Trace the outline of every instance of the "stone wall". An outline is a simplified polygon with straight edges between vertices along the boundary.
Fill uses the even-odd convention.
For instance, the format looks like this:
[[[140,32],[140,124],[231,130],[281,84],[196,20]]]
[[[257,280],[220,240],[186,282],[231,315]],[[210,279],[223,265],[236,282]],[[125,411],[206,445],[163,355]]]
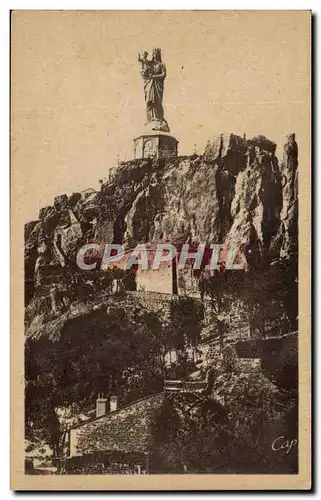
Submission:
[[[298,354],[298,332],[292,332],[292,333],[284,335],[280,337],[272,337],[264,339],[256,339],[240,340],[234,344],[239,357],[244,358],[263,357],[267,352],[270,358],[271,353],[277,356],[281,355],[285,358],[297,358]]]
[[[151,269],[145,270],[139,270],[136,274],[136,286],[138,291],[160,292],[164,294],[171,294],[173,291],[172,265],[163,266],[156,270]]]
[[[153,412],[163,404],[164,394],[163,393],[150,396],[102,417],[96,418],[71,429],[70,432],[70,457],[75,456],[111,450],[117,450],[125,452],[140,452],[145,453],[148,449],[150,442],[151,433],[150,424]]]
[[[170,307],[172,300],[177,300],[177,296],[170,294],[156,292],[138,291],[133,292],[127,291],[126,293],[131,302],[133,301],[152,312],[156,313],[161,313],[164,319],[168,318],[170,314]]]

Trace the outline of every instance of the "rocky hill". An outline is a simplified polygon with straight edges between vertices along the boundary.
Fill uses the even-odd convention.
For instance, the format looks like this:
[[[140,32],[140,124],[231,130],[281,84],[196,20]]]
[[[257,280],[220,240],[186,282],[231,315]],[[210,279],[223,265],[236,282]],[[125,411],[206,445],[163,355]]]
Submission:
[[[25,380],[26,384],[25,399],[26,438],[32,443],[49,443],[54,450],[64,435],[64,424],[57,416],[60,410],[85,414],[91,409],[98,392],[118,394],[123,405],[162,390],[166,379],[185,379],[196,371],[196,353],[204,336],[207,342],[215,336],[215,347],[229,341],[232,325],[240,336],[239,324],[232,316],[241,303],[250,324],[259,323],[259,335],[265,335],[267,305],[271,306],[275,317],[282,318],[282,307],[292,312],[292,324],[296,322],[297,312],[295,276],[279,269],[275,264],[297,260],[297,182],[298,150],[294,134],[287,136],[282,160],[275,157],[276,145],[263,136],[247,139],[232,134],[214,138],[208,142],[203,155],[162,159],[135,160],[121,163],[102,184],[99,192],[90,189],[68,196],[64,194],[56,197],[52,206],[41,208],[38,220],[25,224]],[[248,280],[238,284],[238,297],[232,286],[226,287],[226,272],[214,277],[204,289],[212,308],[209,321],[204,321],[205,300],[157,293],[135,291],[120,293],[113,291],[108,273],[80,271],[76,264],[77,251],[86,243],[120,243],[130,247],[143,242],[155,243],[163,240],[175,243],[229,243],[241,248],[251,272],[242,274]],[[227,381],[220,381],[225,397],[233,383],[228,375]],[[169,364],[166,359],[174,350],[177,355],[175,364]],[[183,453],[188,455],[190,430]],[[248,410],[245,402],[243,410],[245,421]],[[287,410],[292,405],[291,401],[285,405]],[[252,429],[247,440],[252,441]],[[239,385],[239,374],[234,385]],[[164,454],[170,453],[165,445]]]
[[[284,146],[283,158],[278,159],[275,153],[276,145],[263,136],[247,139],[232,134],[218,136],[209,141],[203,155],[162,159],[135,160],[121,163],[117,169],[112,169],[108,182],[102,183],[100,192],[89,189],[81,193],[65,194],[55,197],[53,205],[40,209],[39,219],[25,224],[25,251],[26,305],[41,286],[41,277],[45,276],[47,281],[60,282],[62,276],[74,270],[77,251],[85,242],[108,243],[114,242],[132,246],[139,242],[154,242],[166,240],[178,243],[187,241],[192,244],[203,243],[232,243],[242,249],[249,265],[256,267],[275,259],[286,258],[297,253],[297,185],[298,149],[294,134],[289,135]]]

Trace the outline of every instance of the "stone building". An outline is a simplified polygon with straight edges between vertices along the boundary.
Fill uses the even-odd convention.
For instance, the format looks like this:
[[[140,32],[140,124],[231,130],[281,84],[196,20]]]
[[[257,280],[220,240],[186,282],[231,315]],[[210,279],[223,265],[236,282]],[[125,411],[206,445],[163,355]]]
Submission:
[[[82,474],[86,473],[109,474],[142,474],[150,472],[149,468],[151,449],[151,441],[152,433],[151,429],[152,417],[155,411],[162,406],[164,399],[164,392],[141,399],[121,408],[117,408],[117,397],[111,396],[109,409],[107,398],[99,396],[96,402],[96,412],[94,417],[72,427],[69,432],[70,457],[66,465],[67,473]]]
[[[71,474],[145,474],[157,472],[159,465],[154,444],[153,426],[160,410],[164,409],[168,397],[182,414],[182,418],[187,407],[199,407],[208,396],[206,392],[208,384],[206,380],[165,380],[163,392],[151,395],[119,408],[116,396],[110,396],[109,400],[102,395],[98,395],[96,402],[96,410],[93,417],[71,427],[69,431],[69,457],[66,464],[66,473]]]
[[[193,260],[187,260],[186,265],[184,269],[178,269],[177,261],[177,257],[170,261],[161,262],[157,269],[152,268],[156,252],[156,247],[150,247],[146,245],[148,264],[148,268],[144,269],[141,265],[133,265],[132,268],[135,272],[136,291],[142,291],[178,295],[187,295],[199,298],[200,296],[197,283],[197,277],[194,276],[193,269]],[[122,259],[117,261],[112,261],[108,263],[108,268],[117,268],[124,269],[127,260],[131,254],[132,249],[126,251]]]

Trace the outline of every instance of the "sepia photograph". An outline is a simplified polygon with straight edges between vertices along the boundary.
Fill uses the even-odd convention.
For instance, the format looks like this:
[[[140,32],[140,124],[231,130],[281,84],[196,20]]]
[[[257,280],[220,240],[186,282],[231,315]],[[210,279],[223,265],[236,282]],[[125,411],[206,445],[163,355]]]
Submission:
[[[11,12],[11,141],[12,279],[11,383],[12,487],[16,489],[285,489],[310,487],[310,187],[310,63],[311,11],[32,11]]]

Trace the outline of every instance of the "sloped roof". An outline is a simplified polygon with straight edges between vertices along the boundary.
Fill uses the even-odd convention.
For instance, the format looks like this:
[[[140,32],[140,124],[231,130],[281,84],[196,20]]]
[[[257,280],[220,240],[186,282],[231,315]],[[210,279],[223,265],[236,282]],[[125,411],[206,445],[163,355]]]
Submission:
[[[117,410],[97,418],[91,419],[74,426],[70,429],[77,435],[75,455],[81,455],[106,451],[117,450],[125,452],[147,452],[149,447],[151,434],[150,425],[153,412],[162,406],[164,399],[164,393],[159,393],[144,398]]]

